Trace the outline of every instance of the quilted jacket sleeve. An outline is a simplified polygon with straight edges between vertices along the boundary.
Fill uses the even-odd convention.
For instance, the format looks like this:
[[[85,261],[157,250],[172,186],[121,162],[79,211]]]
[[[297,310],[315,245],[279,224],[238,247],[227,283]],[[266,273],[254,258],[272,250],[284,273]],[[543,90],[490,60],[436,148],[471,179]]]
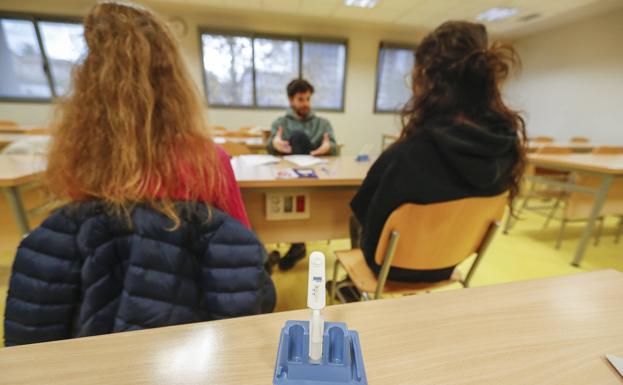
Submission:
[[[208,302],[208,307],[211,319],[218,319],[272,312],[274,308],[276,300],[275,288],[271,278],[264,269],[265,253],[264,247],[252,232],[239,222],[227,217],[216,231],[205,235],[206,239],[203,260],[203,283],[204,297]]]
[[[34,343],[69,338],[71,337],[72,322],[80,297],[80,259],[76,245],[77,225],[61,212],[57,211],[23,240],[18,248],[14,263],[7,296],[4,326],[4,341],[6,346]]]

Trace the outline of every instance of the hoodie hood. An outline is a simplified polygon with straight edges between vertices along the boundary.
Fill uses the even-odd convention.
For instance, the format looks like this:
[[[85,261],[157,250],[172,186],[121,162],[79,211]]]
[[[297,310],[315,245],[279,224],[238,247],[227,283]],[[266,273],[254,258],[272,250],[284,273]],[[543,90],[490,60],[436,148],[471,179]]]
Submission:
[[[517,134],[504,127],[498,127],[486,128],[464,123],[448,123],[437,125],[425,130],[432,138],[436,146],[449,166],[457,171],[468,184],[480,188],[486,188],[496,184],[506,184],[507,181],[501,181],[502,178],[508,179],[510,170],[517,160],[516,144],[518,140]]]

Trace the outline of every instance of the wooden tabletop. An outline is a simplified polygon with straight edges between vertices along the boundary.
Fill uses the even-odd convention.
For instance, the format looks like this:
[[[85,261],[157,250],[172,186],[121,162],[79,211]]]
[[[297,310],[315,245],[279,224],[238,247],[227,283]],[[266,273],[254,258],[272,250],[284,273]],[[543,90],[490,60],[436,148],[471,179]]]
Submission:
[[[43,174],[46,168],[46,161],[45,157],[32,155],[0,155],[0,187],[5,187],[18,186],[40,178]]]
[[[623,175],[623,155],[589,154],[528,154],[528,161],[534,165],[545,167],[549,166],[560,167],[576,171],[585,171],[596,172],[606,174],[619,175]]]
[[[351,186],[355,187],[361,184],[372,164],[372,160],[365,162],[356,162],[354,156],[339,156],[335,157],[324,157],[328,163],[312,167],[319,178],[308,178],[277,179],[277,171],[288,168],[297,168],[295,164],[283,160],[277,164],[249,167],[240,157],[232,158],[232,165],[240,188],[261,188],[284,187],[300,187],[304,186],[323,187]]]
[[[48,135],[36,135],[26,134],[8,133],[4,133],[0,132],[0,146],[19,141],[28,140],[38,140],[47,139],[51,137]]]
[[[44,127],[38,126],[20,126],[4,125],[0,125],[0,133],[21,134],[27,134],[40,135],[49,134],[49,129]]]
[[[564,277],[434,293],[386,300],[331,306],[323,311],[326,320],[346,322],[348,327],[359,332],[368,384],[467,385],[555,385],[621,385],[623,381],[604,358],[605,354],[623,355],[623,273],[608,270]],[[271,385],[280,330],[287,319],[308,319],[308,310],[272,314],[33,345],[0,349],[0,384],[24,384],[220,384]]]

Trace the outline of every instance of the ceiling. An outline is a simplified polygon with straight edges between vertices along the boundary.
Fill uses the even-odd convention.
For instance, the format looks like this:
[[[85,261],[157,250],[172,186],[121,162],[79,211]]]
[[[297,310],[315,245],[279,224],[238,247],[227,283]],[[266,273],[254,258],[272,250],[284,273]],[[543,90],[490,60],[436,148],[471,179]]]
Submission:
[[[369,22],[399,27],[429,30],[449,19],[475,20],[476,15],[492,7],[515,7],[519,10],[518,14],[507,20],[486,23],[491,33],[514,36],[527,34],[537,29],[550,27],[592,15],[623,7],[623,0],[379,0],[375,8],[358,8],[345,6],[342,0],[152,0],[172,6],[183,5],[187,6],[269,14],[288,14],[308,18],[315,18],[330,22]],[[536,14],[540,16],[529,21],[521,21],[524,16]]]

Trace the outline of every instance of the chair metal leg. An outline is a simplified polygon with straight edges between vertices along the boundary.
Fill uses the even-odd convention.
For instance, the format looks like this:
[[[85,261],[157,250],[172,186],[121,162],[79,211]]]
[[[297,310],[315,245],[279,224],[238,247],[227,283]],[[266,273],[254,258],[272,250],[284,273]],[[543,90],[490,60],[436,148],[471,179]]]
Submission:
[[[512,213],[513,211],[512,207],[509,207],[509,211],[506,219],[503,231],[504,234],[509,234],[507,233],[511,230],[513,223],[513,217]]]
[[[561,222],[561,224],[557,239],[555,248],[558,249],[560,249],[562,241],[562,236],[563,238],[565,228],[566,226],[567,220],[563,218]]]
[[[483,256],[486,252],[497,230],[500,226],[500,223],[496,221],[490,224],[488,229],[483,240],[479,246],[477,250],[477,254],[475,259],[470,268],[465,279],[461,282],[464,287],[468,287],[475,271],[479,265]]]
[[[389,243],[386,250],[381,269],[378,276],[377,285],[374,296],[374,299],[380,299],[391,265],[392,261],[394,257],[395,250],[400,236],[397,230],[391,232]]]
[[[556,201],[547,217],[547,218],[543,226],[544,229],[547,228],[551,220],[554,216],[562,200],[561,198],[557,198]]]
[[[613,175],[604,175],[601,185],[595,195],[595,200],[585,227],[581,234],[580,241],[573,260],[572,265],[579,268],[579,266],[586,248],[590,240],[590,236],[592,235],[595,222],[599,216],[604,203],[607,197],[607,194],[614,177]]]
[[[598,247],[600,240],[603,230],[604,224],[604,217],[600,217],[598,220],[599,223],[598,224],[596,231],[594,243],[593,245]]]
[[[336,258],[334,265],[333,278],[331,287],[330,294],[329,304],[332,305],[334,304],[335,294],[336,294],[337,278],[338,269],[340,265],[339,259]]]

